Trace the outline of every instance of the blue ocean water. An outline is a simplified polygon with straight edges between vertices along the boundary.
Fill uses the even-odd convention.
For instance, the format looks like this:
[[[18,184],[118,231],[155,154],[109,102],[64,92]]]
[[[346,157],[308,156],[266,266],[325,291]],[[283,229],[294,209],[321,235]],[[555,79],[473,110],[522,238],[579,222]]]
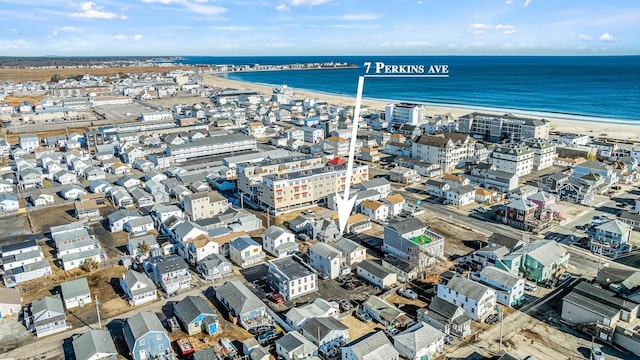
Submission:
[[[284,56],[280,57],[188,57],[180,62],[194,64],[279,64],[325,62],[331,61],[355,64],[358,68],[324,70],[243,72],[228,74],[230,79],[273,85],[286,85],[296,88],[336,94],[355,96],[358,76],[364,74],[363,62],[368,61],[381,61],[387,64],[448,64],[450,74],[449,78],[366,78],[363,96],[367,98],[489,108],[508,109],[582,116],[586,119],[603,121],[640,122],[640,56],[373,56]]]

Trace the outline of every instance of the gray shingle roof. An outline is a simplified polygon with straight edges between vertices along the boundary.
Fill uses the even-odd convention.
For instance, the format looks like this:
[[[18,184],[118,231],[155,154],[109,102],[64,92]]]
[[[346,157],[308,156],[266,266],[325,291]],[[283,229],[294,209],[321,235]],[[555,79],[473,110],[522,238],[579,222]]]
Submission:
[[[429,347],[444,338],[445,334],[428,324],[422,322],[422,326],[414,331],[406,333],[404,332],[393,337],[394,346],[397,342],[398,343],[416,352]]]
[[[428,227],[420,220],[416,218],[408,218],[408,219],[401,221],[389,224],[388,227],[393,229],[399,233],[403,234],[421,229]]]
[[[321,242],[318,242],[309,248],[309,253],[314,252],[319,256],[323,258],[330,259],[338,258],[341,256],[341,252],[329,245]]]
[[[357,264],[357,266],[379,278],[384,278],[394,273],[384,268],[379,264],[371,260],[365,260],[361,262]]]
[[[317,338],[319,334],[320,340],[327,336],[331,331],[335,330],[342,331],[347,330],[349,328],[336,319],[332,317],[323,317],[319,318],[312,318],[305,323],[302,327],[303,332]]]
[[[133,339],[139,339],[147,333],[152,331],[156,331],[160,332],[165,333],[164,329],[159,319],[154,313],[146,311],[138,313],[127,320],[126,325],[130,330],[132,335],[133,335]]]
[[[596,227],[596,230],[610,232],[614,234],[619,234],[623,235],[629,232],[631,228],[630,226],[618,220],[613,220],[606,222]]]
[[[134,296],[141,293],[145,293],[155,289],[155,285],[149,277],[143,273],[135,271],[130,269],[124,276],[124,281],[129,290]],[[139,282],[146,285],[138,290],[133,287]]]
[[[521,279],[521,278],[501,269],[491,266],[487,266],[481,270],[480,274],[486,278],[494,280],[499,283],[510,287],[514,287]]]
[[[264,308],[266,305],[242,283],[238,281],[228,281],[217,289],[216,288],[216,293],[228,303],[230,308],[234,309],[236,313],[240,315],[254,310]]]
[[[61,292],[64,300],[84,295],[90,294],[89,286],[86,278],[80,278],[75,280],[69,281],[61,284]]]
[[[229,243],[229,246],[237,249],[241,251],[242,251],[246,249],[251,246],[255,246],[259,247],[261,246],[257,242],[250,238],[246,236],[242,236],[235,239]]]
[[[74,339],[72,342],[76,360],[88,360],[97,354],[109,354],[115,358],[118,354],[117,350],[109,332],[105,330],[90,329],[90,330]]]
[[[537,261],[544,266],[549,265],[566,255],[566,250],[558,245],[555,241],[549,240],[538,240],[525,246],[517,252],[523,252]]]
[[[491,291],[487,286],[481,284],[468,279],[462,277],[456,276],[451,279],[447,284],[446,287],[458,293],[468,297],[475,300],[480,300],[484,296],[486,292]]]
[[[337,250],[341,251],[344,256],[346,256],[354,251],[359,248],[363,248],[360,245],[353,241],[349,239],[343,237],[338,240],[334,245],[334,246]]]
[[[371,359],[389,359],[398,357],[398,353],[384,333],[381,330],[376,332],[367,334],[351,343],[348,346],[358,359],[365,359],[365,356],[374,353],[377,355]]]
[[[212,308],[202,297],[196,296],[187,296],[182,300],[174,304],[174,307],[176,315],[184,324],[189,324],[199,316],[203,314],[208,316],[217,317],[217,316]]]

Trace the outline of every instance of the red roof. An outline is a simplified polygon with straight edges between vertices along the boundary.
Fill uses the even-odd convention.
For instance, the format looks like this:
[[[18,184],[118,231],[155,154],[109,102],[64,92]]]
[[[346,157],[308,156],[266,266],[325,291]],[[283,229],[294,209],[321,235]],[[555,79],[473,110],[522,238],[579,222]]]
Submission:
[[[336,157],[328,162],[329,165],[342,165],[346,163],[344,160],[339,157]]]

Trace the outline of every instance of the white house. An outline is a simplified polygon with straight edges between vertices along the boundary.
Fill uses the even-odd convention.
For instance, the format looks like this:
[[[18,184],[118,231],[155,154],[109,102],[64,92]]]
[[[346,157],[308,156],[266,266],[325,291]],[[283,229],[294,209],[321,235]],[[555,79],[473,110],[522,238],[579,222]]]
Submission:
[[[347,265],[352,267],[366,259],[366,249],[362,246],[351,240],[343,237],[338,240],[334,245],[336,249],[340,251]]]
[[[298,251],[298,245],[295,241],[295,235],[279,226],[274,225],[265,230],[263,237],[263,245],[264,251],[276,257],[283,257],[289,255]]]
[[[386,221],[389,216],[389,209],[382,201],[378,201],[364,200],[360,205],[361,213],[370,218],[376,222],[381,222]]]
[[[312,303],[292,308],[285,314],[285,320],[294,330],[299,330],[302,325],[311,318],[330,317],[338,318],[340,311],[338,303],[334,301],[328,301],[322,298],[318,297]]]
[[[329,245],[321,242],[318,242],[309,248],[309,260],[312,267],[318,271],[320,277],[334,279],[341,275],[342,255],[340,251]]]
[[[368,282],[382,289],[389,289],[398,283],[397,274],[386,269],[379,264],[371,260],[364,260],[356,265],[356,268],[358,276]]]
[[[383,199],[384,204],[388,207],[388,216],[398,216],[402,211],[406,203],[406,201],[402,195],[398,194],[393,194],[395,195],[390,195]]]
[[[501,304],[508,306],[512,306],[520,304],[524,299],[524,294],[525,280],[504,270],[491,266],[486,266],[478,273],[472,274],[471,278],[491,288],[496,291],[496,301]]]
[[[283,296],[286,301],[317,291],[317,281],[316,274],[307,268],[306,266],[295,260],[291,257],[276,259],[269,261],[269,268],[267,278],[277,292]]]
[[[82,307],[92,302],[92,300],[89,286],[86,278],[81,278],[74,280],[60,284],[62,297],[64,302],[64,305],[67,310],[77,307]]]
[[[444,342],[445,334],[439,330],[424,322],[420,322],[393,337],[394,347],[403,358],[413,360],[431,359],[438,353],[444,351]]]
[[[9,194],[0,194],[0,211],[14,211],[19,209],[19,203],[18,199],[15,195]]]
[[[157,290],[156,286],[149,277],[148,277],[143,273],[132,270],[128,270],[120,280],[121,287],[127,296],[130,306],[137,306],[157,300]]]
[[[342,360],[368,360],[372,359],[381,360],[398,360],[399,354],[382,330],[375,332],[369,333],[341,348],[342,354]]]
[[[488,287],[474,281],[462,277],[456,276],[451,279],[446,285],[442,284],[438,284],[437,291],[437,296],[453,304],[461,307],[465,311],[465,315],[472,319],[480,322],[494,312],[496,301],[496,292]]]

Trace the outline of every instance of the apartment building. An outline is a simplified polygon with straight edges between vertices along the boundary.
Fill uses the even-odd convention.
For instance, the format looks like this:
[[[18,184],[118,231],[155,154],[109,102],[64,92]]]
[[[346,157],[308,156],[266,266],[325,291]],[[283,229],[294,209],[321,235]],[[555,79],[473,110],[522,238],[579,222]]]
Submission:
[[[548,139],[550,127],[549,121],[545,119],[535,119],[518,117],[511,114],[500,115],[488,114],[474,112],[458,118],[458,131],[481,137],[486,140],[497,142],[507,139],[509,140],[520,141],[531,138],[537,138]]]
[[[338,165],[283,174],[277,174],[264,176],[263,181],[258,188],[258,205],[278,215],[305,208],[327,204],[328,198],[337,192],[344,191],[347,168],[347,165]],[[353,168],[351,183],[353,185],[368,181],[368,165],[360,165]]]
[[[303,130],[303,138],[305,142],[312,143],[317,143],[324,139],[325,137],[325,132],[324,130],[320,128],[308,127],[304,127]]]
[[[414,104],[406,103],[400,103],[396,104],[388,104],[385,108],[385,120],[391,124],[393,123],[404,124],[419,125],[423,121],[425,114],[425,110],[423,105]]]
[[[435,135],[420,135],[411,145],[411,157],[428,163],[441,165],[440,166],[443,171],[448,171],[457,167],[464,166],[466,162],[474,159],[475,153],[475,142],[471,137],[466,134],[454,133],[442,133]]]
[[[203,192],[186,195],[183,199],[183,208],[188,215],[190,220],[195,221],[202,219],[212,218],[214,216],[226,211],[230,206],[229,201],[219,193],[216,191],[210,191],[206,192]]]
[[[248,150],[257,151],[256,138],[239,134],[231,134],[226,136],[211,137],[183,144],[167,146],[166,155],[170,157],[176,162],[181,162],[202,157]]]
[[[489,158],[489,162],[495,166],[495,170],[501,171],[521,177],[530,174],[533,169],[534,161],[534,151],[523,143],[501,146],[496,147]]]
[[[290,256],[288,257],[272,260],[269,263],[269,268],[267,278],[271,284],[275,287],[276,291],[282,295],[287,301],[316,291],[317,287],[317,281],[316,274]]]
[[[556,145],[550,141],[545,139],[529,139],[524,142],[531,150],[532,148],[534,154],[533,159],[533,170],[536,171],[544,169],[553,166],[554,161],[557,156]]]
[[[444,249],[444,237],[429,230],[429,226],[425,224],[420,220],[416,218],[409,218],[402,221],[390,223],[384,227],[384,235],[382,248],[383,252],[388,253],[407,261],[419,269],[423,269],[436,263],[439,259],[443,259]]]

